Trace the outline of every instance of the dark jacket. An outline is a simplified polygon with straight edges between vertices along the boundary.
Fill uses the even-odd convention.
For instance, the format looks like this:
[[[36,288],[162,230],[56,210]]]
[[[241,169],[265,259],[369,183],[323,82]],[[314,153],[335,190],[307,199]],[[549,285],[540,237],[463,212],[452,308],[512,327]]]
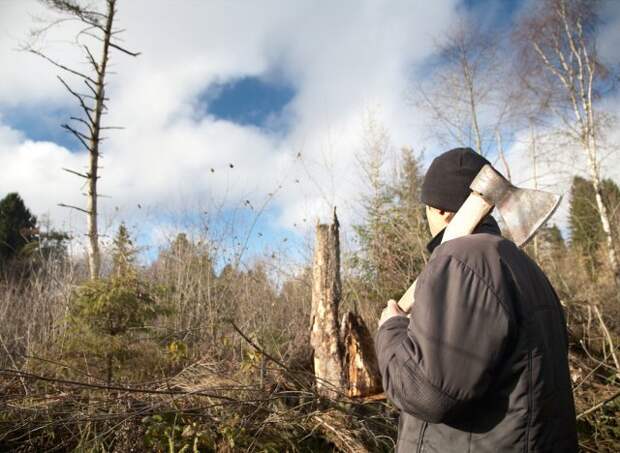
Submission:
[[[376,347],[384,388],[389,398],[401,411],[397,452],[577,452],[575,413],[568,367],[565,319],[556,293],[540,268],[512,242],[502,238],[495,220],[489,216],[474,234],[440,244],[441,236],[436,237],[429,246],[434,249],[427,266],[418,278],[411,317],[398,316],[385,322],[377,334]]]

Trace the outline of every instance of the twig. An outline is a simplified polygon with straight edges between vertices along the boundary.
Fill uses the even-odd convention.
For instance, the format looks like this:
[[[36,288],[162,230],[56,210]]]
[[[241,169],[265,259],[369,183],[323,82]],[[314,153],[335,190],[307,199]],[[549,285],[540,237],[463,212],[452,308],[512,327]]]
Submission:
[[[1,335],[0,336],[0,341],[9,359],[15,368],[17,368],[17,366],[12,355],[6,345]],[[28,395],[29,391],[27,386],[23,377],[19,376],[19,379],[24,389],[25,394]]]
[[[579,419],[603,407],[609,403],[620,397],[620,390],[608,398],[599,403],[587,410],[582,412],[583,413],[578,414],[576,418]]]
[[[230,322],[234,330],[247,342],[255,349],[259,352],[264,356],[280,366],[285,369],[289,371],[289,367],[283,363],[266,352],[254,342],[243,333],[236,325],[232,320]]]
[[[239,400],[221,395],[203,392],[193,392],[169,390],[160,390],[126,387],[109,385],[95,384],[77,381],[60,379],[37,375],[17,370],[5,369],[0,369],[0,374],[14,375],[43,381],[74,386],[106,390],[113,390],[131,393],[156,394],[167,395],[188,395],[205,396],[235,402],[239,402]]]
[[[615,350],[614,344],[608,329],[606,325],[598,308],[598,306],[594,305],[593,308],[596,315],[598,319],[607,341],[610,348],[610,353],[614,362],[616,369],[616,376],[620,378],[620,363],[616,355]]]
[[[59,203],[58,206],[77,210],[78,211],[88,214],[90,214],[90,212],[89,211],[82,208],[71,205],[68,205],[63,203]]]

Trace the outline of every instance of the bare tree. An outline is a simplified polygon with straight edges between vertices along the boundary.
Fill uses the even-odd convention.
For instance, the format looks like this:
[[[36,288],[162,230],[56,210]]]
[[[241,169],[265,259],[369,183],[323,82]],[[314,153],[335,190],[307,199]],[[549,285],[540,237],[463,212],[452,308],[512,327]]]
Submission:
[[[40,37],[42,33],[52,27],[68,21],[76,21],[84,26],[76,37],[76,42],[83,51],[90,71],[85,72],[68,66],[52,58],[31,44],[26,49],[32,53],[44,59],[63,72],[82,82],[86,92],[80,91],[59,74],[58,79],[79,104],[82,115],[69,117],[73,124],[66,123],[61,126],[71,133],[89,153],[88,170],[84,172],[68,169],[64,170],[86,180],[87,192],[87,204],[85,208],[63,204],[59,206],[75,209],[86,214],[89,245],[88,261],[91,279],[98,279],[100,272],[101,262],[97,222],[98,212],[98,198],[99,160],[101,156],[100,146],[103,139],[102,132],[109,129],[121,129],[113,126],[103,126],[102,118],[107,109],[106,87],[111,51],[115,50],[134,57],[140,54],[129,51],[120,43],[118,36],[122,31],[115,28],[114,24],[116,13],[117,0],[105,0],[105,8],[102,12],[87,4],[82,4],[77,0],[40,0],[53,11],[62,17],[41,30],[34,32],[34,37]],[[101,47],[95,50],[96,45]]]
[[[601,143],[611,119],[609,114],[600,109],[597,102],[610,87],[613,82],[608,70],[598,58],[596,47],[598,19],[597,12],[598,0],[546,0],[536,5],[529,15],[523,18],[516,33],[517,41],[520,46],[520,64],[524,85],[538,102],[542,114],[553,113],[552,122],[546,127],[556,130],[572,144],[577,145],[583,155],[587,173],[594,188],[597,208],[606,240],[608,260],[617,286],[620,290],[620,268],[618,262],[617,247],[611,231],[609,212],[602,195],[602,148]]]
[[[510,173],[503,152],[502,134],[513,109],[512,93],[506,80],[505,67],[502,63],[500,43],[496,36],[492,36],[473,24],[463,21],[438,44],[439,61],[431,76],[419,86],[414,95],[415,103],[428,112],[437,138],[451,145],[469,146],[485,156],[493,146],[497,149],[499,157]]]

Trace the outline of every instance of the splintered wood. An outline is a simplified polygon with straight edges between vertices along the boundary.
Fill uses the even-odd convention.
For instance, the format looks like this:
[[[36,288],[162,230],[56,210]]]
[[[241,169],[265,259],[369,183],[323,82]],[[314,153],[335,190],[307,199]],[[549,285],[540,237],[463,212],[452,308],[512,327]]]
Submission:
[[[364,397],[381,393],[382,391],[382,385],[376,356],[373,342],[369,331],[360,316],[349,312],[343,318],[341,330],[344,347],[344,364],[345,382],[347,382],[347,393],[349,397]]]
[[[314,351],[314,368],[318,393],[328,397],[333,397],[344,393],[350,397],[364,397],[381,392],[381,381],[371,336],[361,317],[349,312],[343,317],[342,329],[339,328],[338,313],[341,296],[339,234],[339,224],[334,211],[334,220],[332,225],[317,224],[313,271],[311,321],[311,345]]]

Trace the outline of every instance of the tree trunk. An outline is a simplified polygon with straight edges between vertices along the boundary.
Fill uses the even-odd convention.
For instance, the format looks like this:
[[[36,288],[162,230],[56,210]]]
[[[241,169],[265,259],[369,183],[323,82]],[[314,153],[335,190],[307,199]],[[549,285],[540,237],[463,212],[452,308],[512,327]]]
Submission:
[[[109,55],[109,50],[115,11],[115,0],[107,0],[107,14],[104,32],[101,61],[96,70],[97,74],[94,115],[90,143],[88,179],[87,224],[90,247],[89,252],[89,260],[90,276],[93,280],[99,278],[101,262],[97,221],[98,212],[97,201],[98,194],[97,189],[99,153],[101,122],[105,101],[105,79]]]
[[[311,345],[314,351],[314,369],[319,393],[328,397],[334,397],[344,389],[344,376],[342,363],[342,345],[339,337],[338,320],[338,311],[341,298],[340,265],[339,234],[339,226],[335,211],[332,225],[318,224],[316,230],[316,241],[313,266],[312,299],[311,316]]]
[[[616,287],[620,291],[620,267],[618,263],[618,258],[615,245],[616,246],[611,229],[607,207],[604,202],[602,195],[602,191],[600,177],[597,170],[596,162],[591,159],[590,162],[590,171],[595,194],[595,198],[604,234],[606,239],[607,253],[608,258]]]

